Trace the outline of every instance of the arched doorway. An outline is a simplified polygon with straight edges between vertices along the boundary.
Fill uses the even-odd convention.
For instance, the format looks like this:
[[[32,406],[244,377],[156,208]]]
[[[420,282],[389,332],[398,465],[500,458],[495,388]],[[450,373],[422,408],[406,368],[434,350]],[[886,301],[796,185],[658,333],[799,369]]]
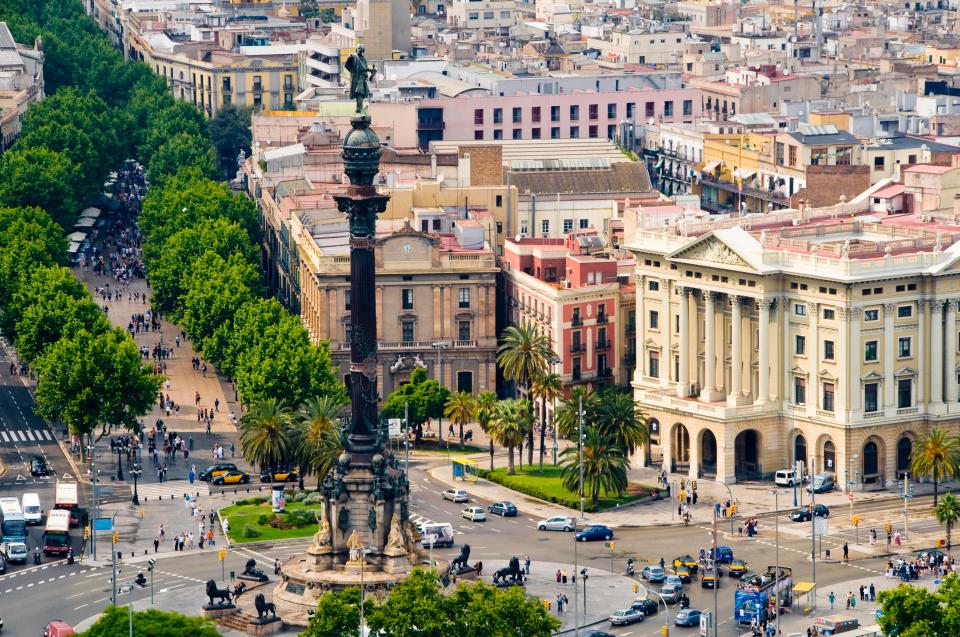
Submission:
[[[756,480],[761,478],[761,468],[759,460],[760,439],[758,434],[755,430],[749,429],[739,433],[735,439],[735,475],[738,480]]]
[[[673,428],[671,438],[672,464],[672,471],[677,472],[684,473],[689,471],[690,453],[690,439],[688,430],[684,425],[677,423]]]
[[[833,442],[828,439],[824,444],[823,451],[822,466],[818,468],[818,471],[835,472],[836,454],[835,446]]]
[[[905,473],[909,471],[912,452],[913,442],[910,437],[904,435],[898,440],[897,447],[897,452],[896,469],[898,479],[902,479]]]
[[[794,463],[801,460],[805,465],[808,461],[806,441],[804,435],[798,434],[794,441],[794,455],[793,457]]]
[[[864,477],[874,475],[878,473],[878,452],[877,443],[870,441],[863,446],[863,463],[862,468]]]
[[[715,477],[717,469],[717,443],[714,433],[709,429],[704,429],[700,438],[700,475],[705,476]]]
[[[864,486],[883,486],[884,482],[884,473],[885,457],[883,441],[875,437],[872,437],[867,439],[863,446],[862,451],[863,456],[861,465],[862,473],[860,480]]]

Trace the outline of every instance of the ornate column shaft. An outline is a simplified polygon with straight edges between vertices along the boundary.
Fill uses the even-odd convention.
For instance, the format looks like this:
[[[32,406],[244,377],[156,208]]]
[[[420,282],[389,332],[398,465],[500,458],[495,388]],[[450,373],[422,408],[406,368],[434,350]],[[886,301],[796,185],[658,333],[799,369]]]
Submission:
[[[731,391],[727,398],[728,405],[735,406],[747,403],[743,394],[743,344],[742,333],[743,329],[742,298],[734,295],[729,297],[732,311],[732,342]]]
[[[763,404],[769,401],[770,360],[769,355],[769,315],[772,303],[769,299],[760,299],[757,304],[758,311],[759,333],[759,359],[758,361],[759,371],[757,404]]]
[[[861,340],[861,327],[862,309],[855,307],[847,309],[849,321],[849,370],[847,374],[849,387],[849,409],[852,417],[859,419],[861,415],[861,398],[863,391],[861,380],[861,363],[863,356],[863,346]]]
[[[679,376],[677,384],[677,395],[680,397],[686,397],[689,392],[689,360],[690,356],[689,341],[689,288],[679,287],[677,289],[680,302],[679,307]]]
[[[700,393],[700,400],[713,402],[722,398],[722,393],[717,389],[716,374],[716,300],[717,294],[713,292],[704,292],[705,302],[705,336],[704,359],[705,368],[704,383]]]
[[[930,405],[933,411],[941,409],[943,404],[943,301],[938,299],[931,299],[930,304],[931,336],[929,357],[930,361]]]
[[[889,303],[884,306],[884,349],[883,353],[884,361],[884,409],[895,409],[896,403],[896,383],[894,375],[895,363],[897,355],[894,331],[894,313],[896,309],[894,304]]]
[[[806,354],[808,361],[807,392],[806,401],[808,416],[814,417],[820,404],[821,396],[821,391],[819,375],[819,364],[821,352],[819,332],[819,303],[807,303],[807,311],[809,324],[808,337],[806,347]]]
[[[956,366],[957,333],[956,328],[956,301],[951,299],[946,302],[946,322],[943,351],[944,357],[944,374],[946,381],[946,389],[948,409],[955,409],[958,397]]]

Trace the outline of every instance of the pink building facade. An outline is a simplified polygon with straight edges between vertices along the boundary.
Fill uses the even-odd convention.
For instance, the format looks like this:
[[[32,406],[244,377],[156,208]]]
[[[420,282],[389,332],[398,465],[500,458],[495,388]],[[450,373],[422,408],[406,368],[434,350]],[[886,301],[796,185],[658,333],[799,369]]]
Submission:
[[[589,91],[559,94],[534,94],[507,96],[465,96],[456,98],[430,99],[421,100],[418,105],[418,135],[421,147],[433,140],[476,140],[614,138],[617,134],[617,126],[624,121],[645,122],[650,120],[691,123],[701,115],[702,97],[700,89],[680,88],[676,89],[632,89],[616,92],[597,92]]]

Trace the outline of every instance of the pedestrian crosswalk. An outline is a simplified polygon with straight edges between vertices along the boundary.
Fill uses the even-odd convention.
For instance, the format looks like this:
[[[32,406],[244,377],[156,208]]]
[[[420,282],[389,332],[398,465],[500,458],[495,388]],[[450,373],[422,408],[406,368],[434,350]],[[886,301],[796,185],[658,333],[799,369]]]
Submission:
[[[139,499],[143,502],[155,501],[161,499],[165,500],[183,498],[185,494],[194,495],[198,493],[201,495],[209,495],[209,488],[207,484],[203,482],[195,482],[191,485],[188,480],[172,480],[161,483],[138,484],[138,493]]]
[[[36,442],[56,442],[54,437],[47,429],[29,429],[25,430],[0,430],[0,442],[9,444]]]

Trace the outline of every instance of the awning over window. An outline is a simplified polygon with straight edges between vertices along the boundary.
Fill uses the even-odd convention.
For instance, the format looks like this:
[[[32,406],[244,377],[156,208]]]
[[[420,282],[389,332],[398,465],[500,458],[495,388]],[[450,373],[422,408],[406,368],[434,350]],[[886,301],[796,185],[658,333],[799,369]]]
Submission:
[[[757,171],[750,169],[741,168],[733,171],[733,177],[736,179],[746,180],[755,175]]]
[[[662,167],[664,160],[661,156],[656,163],[654,167],[654,169],[659,169]]]
[[[703,168],[703,173],[711,173],[717,169],[723,162],[722,161],[714,160],[707,163]]]

